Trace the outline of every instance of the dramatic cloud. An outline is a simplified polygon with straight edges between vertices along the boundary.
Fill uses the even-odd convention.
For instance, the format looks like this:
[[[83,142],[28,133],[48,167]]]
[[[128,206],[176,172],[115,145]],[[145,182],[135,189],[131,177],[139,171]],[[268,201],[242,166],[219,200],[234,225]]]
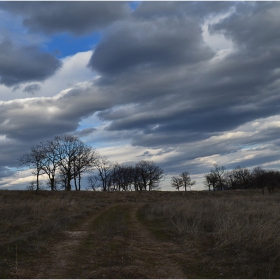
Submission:
[[[154,68],[157,69],[163,67],[177,67],[184,65],[194,64],[211,58],[214,54],[210,49],[203,41],[201,28],[196,22],[186,19],[160,19],[151,21],[130,21],[114,25],[107,33],[104,39],[96,48],[89,65],[95,70],[104,75],[118,75],[132,71],[136,72],[149,71]]]
[[[235,43],[237,48],[241,49],[245,48],[252,51],[253,53],[258,52],[268,52],[278,47],[280,42],[279,34],[279,30],[280,21],[279,16],[280,8],[279,3],[271,2],[253,2],[249,3],[242,3],[236,7],[236,11],[229,16],[210,26],[210,32],[220,32]]]
[[[102,112],[98,115],[105,120],[112,123],[105,129],[112,130],[133,130],[137,131],[133,140],[134,145],[155,146],[176,144],[208,138],[212,134],[234,129],[240,125],[258,118],[272,116],[279,112],[278,106],[274,106],[279,102],[278,87],[279,72],[278,67],[279,50],[270,46],[275,44],[272,39],[267,42],[266,37],[278,39],[276,35],[277,29],[273,28],[264,38],[262,43],[267,52],[259,53],[259,42],[252,43],[257,36],[255,31],[267,20],[271,20],[274,26],[278,24],[276,20],[270,19],[272,5],[280,6],[276,4],[236,4],[236,9],[232,9],[232,4],[218,6],[217,12],[229,10],[229,16],[212,25],[211,32],[223,32],[227,34],[231,32],[230,26],[238,35],[241,28],[237,23],[242,16],[249,14],[246,18],[244,26],[250,23],[251,32],[247,33],[246,40],[241,37],[234,49],[226,52],[213,53],[203,40],[201,26],[203,20],[192,22],[180,8],[180,22],[172,16],[179,10],[175,4],[142,3],[134,13],[145,14],[144,6],[148,4],[150,16],[140,21],[133,21],[129,27],[123,23],[112,27],[97,47],[90,61],[90,66],[103,75],[99,85],[109,89],[118,98],[125,95],[127,103],[136,104],[132,107],[120,107],[115,109]],[[210,9],[208,14],[213,14],[215,3],[210,3],[205,10]],[[257,19],[263,9],[262,21]],[[247,48],[243,48],[247,41],[251,43]],[[189,7],[195,8],[195,4],[190,2]],[[256,19],[250,20],[250,16],[255,17],[256,10]],[[169,12],[162,12],[163,8]]]
[[[43,53],[38,47],[29,46],[19,47],[15,46],[9,41],[5,41],[0,44],[0,83],[9,86],[13,86],[23,82],[42,81],[46,79],[55,73],[61,66],[60,61],[51,55],[47,53]]]
[[[152,2],[146,1],[140,3],[137,9],[134,13],[134,16],[144,19],[153,19],[161,17],[166,17],[183,18],[188,17],[197,20],[202,21],[206,19],[214,16],[228,12],[230,8],[237,4],[233,2],[219,1],[215,2],[209,1],[202,2],[198,1],[190,2],[192,1],[182,1],[178,2],[174,1],[161,1],[157,2],[153,1]]]
[[[128,6],[125,2],[86,2],[81,3],[76,1],[70,2],[57,1],[45,2],[32,2],[25,1],[21,2],[0,2],[0,8],[8,11],[13,14],[20,15],[23,19],[23,25],[27,27],[32,31],[39,32],[44,32],[48,34],[67,32],[79,35],[95,31],[99,28],[104,27],[117,20],[128,16],[129,11]]]
[[[50,138],[56,135],[73,131],[77,129],[81,120],[95,112],[102,110],[112,105],[112,101],[104,94],[93,88],[81,87],[77,87],[77,88],[69,90],[52,98],[33,98],[3,102],[0,108],[0,134],[5,135],[11,139],[26,141],[33,139],[39,140],[45,138]]]
[[[280,6],[279,2],[142,2],[135,6],[126,2],[0,2],[1,26],[0,51],[0,145],[5,151],[0,162],[0,178],[13,175],[17,154],[43,139],[48,139],[58,134],[71,133],[84,139],[114,161],[131,163],[143,159],[155,160],[170,175],[185,171],[191,172],[200,183],[201,188],[203,175],[216,163],[232,168],[238,165],[250,167],[261,165],[267,168],[279,168],[280,97],[279,93],[280,81],[279,18]],[[58,49],[63,55],[72,47],[71,55],[58,59],[52,51]],[[71,37],[69,46],[60,40]],[[0,182],[4,186],[8,185],[8,178]],[[16,21],[11,25],[13,17]]]

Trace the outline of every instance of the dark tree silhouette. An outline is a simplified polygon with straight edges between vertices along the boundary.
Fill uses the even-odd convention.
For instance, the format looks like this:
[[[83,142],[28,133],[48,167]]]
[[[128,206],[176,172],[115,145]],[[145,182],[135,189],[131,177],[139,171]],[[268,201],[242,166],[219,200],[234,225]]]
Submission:
[[[40,175],[44,174],[44,168],[43,168],[45,157],[43,144],[39,144],[31,147],[31,152],[22,155],[19,160],[22,165],[26,165],[32,169],[33,169],[33,172],[32,173],[36,175],[36,191],[38,191],[40,187],[39,178]]]
[[[204,180],[205,185],[209,188],[209,192],[211,190],[211,186],[214,191],[217,190],[224,190],[227,184],[226,179],[225,167],[224,166],[220,166],[216,164],[214,164],[214,166],[210,171],[210,173],[204,175],[205,181]]]
[[[180,177],[182,178],[183,186],[185,190],[186,191],[187,191],[187,187],[189,187],[191,191],[191,187],[194,185],[195,185],[196,182],[193,179],[193,181],[191,180],[189,172],[184,172],[182,173],[181,173]]]
[[[33,146],[30,153],[24,155],[20,158],[20,162],[36,170],[35,173],[37,177],[37,191],[39,188],[39,176],[45,173],[48,177],[51,190],[56,190],[56,182],[60,181],[65,188],[65,190],[71,191],[71,180],[74,179],[75,189],[80,191],[81,187],[81,178],[83,173],[94,167],[94,164],[98,157],[96,152],[76,137],[69,135],[61,135],[55,137],[54,140],[42,142],[40,145]],[[56,180],[57,171],[59,176],[59,180]]]
[[[109,191],[111,175],[112,174],[112,170],[111,168],[112,166],[107,157],[102,156],[98,156],[95,161],[94,165],[98,173],[99,178],[102,184],[102,190],[105,191]]]
[[[143,190],[148,190],[150,191],[159,187],[159,183],[163,180],[164,176],[164,174],[163,170],[152,161],[148,161],[142,160],[136,164],[136,166],[138,181],[140,178],[140,182],[136,184],[140,187],[140,191]]]
[[[194,186],[196,182],[193,180],[192,182],[189,172],[183,172],[178,176],[173,176],[171,180],[171,186],[179,190],[180,188],[184,188],[185,191],[187,191],[187,188],[190,188],[190,191],[193,184]]]
[[[173,176],[171,179],[171,186],[178,190],[179,191],[182,186],[183,188],[183,182],[182,178],[177,176]]]

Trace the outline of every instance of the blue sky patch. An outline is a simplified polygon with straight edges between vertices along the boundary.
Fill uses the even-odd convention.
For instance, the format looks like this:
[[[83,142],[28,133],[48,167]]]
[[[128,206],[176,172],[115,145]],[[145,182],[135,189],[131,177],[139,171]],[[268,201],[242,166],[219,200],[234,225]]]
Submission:
[[[44,49],[59,58],[62,58],[68,56],[73,55],[79,52],[83,52],[91,50],[99,43],[101,37],[100,33],[96,32],[92,33],[92,34],[80,37],[73,36],[67,33],[60,34],[56,35],[53,36],[49,42],[45,44]]]
[[[140,1],[132,1],[134,2],[129,2],[128,4],[133,11],[137,9],[137,8],[140,3]]]

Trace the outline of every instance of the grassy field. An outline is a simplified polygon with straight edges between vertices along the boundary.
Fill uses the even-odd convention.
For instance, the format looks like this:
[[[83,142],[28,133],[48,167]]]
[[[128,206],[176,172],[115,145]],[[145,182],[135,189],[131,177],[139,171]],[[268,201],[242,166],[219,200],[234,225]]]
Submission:
[[[280,278],[280,192],[262,195],[260,191],[252,190],[248,191],[194,192],[116,192],[112,193],[100,192],[64,192],[0,191],[0,278],[177,278],[243,278]]]

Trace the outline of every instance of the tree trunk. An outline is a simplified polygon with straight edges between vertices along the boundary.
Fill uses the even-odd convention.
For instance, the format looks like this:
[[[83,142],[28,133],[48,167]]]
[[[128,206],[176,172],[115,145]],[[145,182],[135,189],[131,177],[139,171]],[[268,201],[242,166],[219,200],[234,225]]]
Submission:
[[[78,189],[80,192],[81,188],[81,175],[79,172],[78,177]]]
[[[75,189],[77,192],[78,188],[77,185],[76,176],[74,176],[74,181]]]
[[[51,191],[54,191],[55,189],[54,182],[55,182],[54,178],[50,178],[51,187]]]
[[[66,189],[67,191],[71,191],[71,178],[69,173],[67,177],[67,182]]]
[[[36,191],[40,190],[39,189],[39,174],[37,171],[36,185],[37,183],[36,187]]]

